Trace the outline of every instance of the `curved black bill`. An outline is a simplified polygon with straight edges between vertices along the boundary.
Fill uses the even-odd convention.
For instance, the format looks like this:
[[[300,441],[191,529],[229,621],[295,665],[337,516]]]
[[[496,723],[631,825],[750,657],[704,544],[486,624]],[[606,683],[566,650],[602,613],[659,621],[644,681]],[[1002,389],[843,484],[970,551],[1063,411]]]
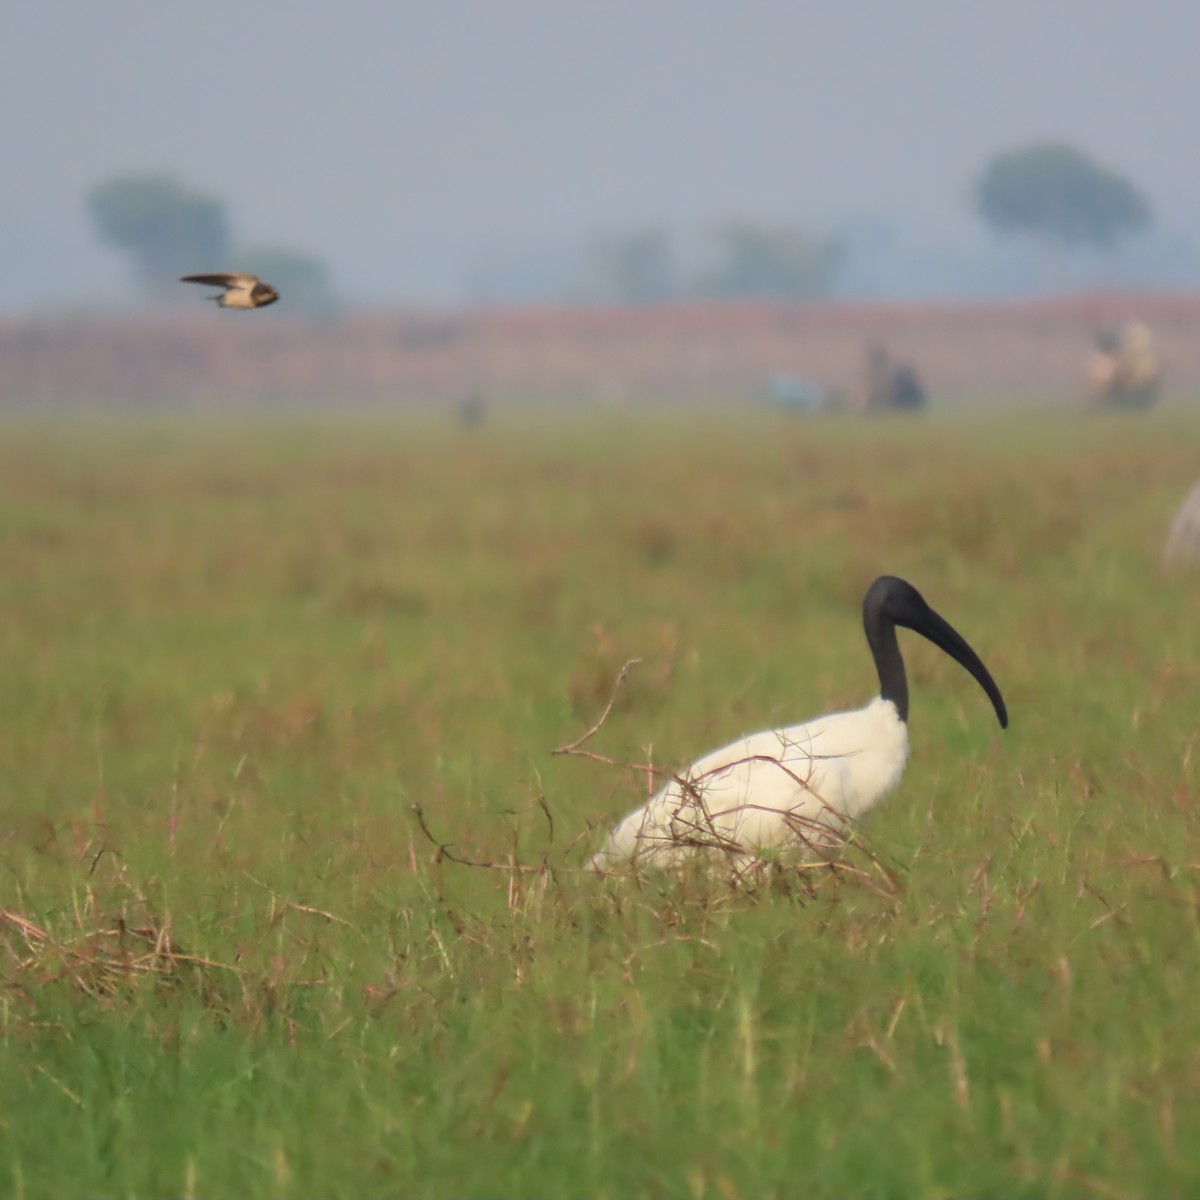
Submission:
[[[1007,709],[999,688],[983,663],[967,642],[949,623],[926,604],[922,603],[920,608],[912,607],[895,617],[896,622],[920,634],[958,661],[977,681],[993,704],[1000,726],[1006,729],[1008,724]]]

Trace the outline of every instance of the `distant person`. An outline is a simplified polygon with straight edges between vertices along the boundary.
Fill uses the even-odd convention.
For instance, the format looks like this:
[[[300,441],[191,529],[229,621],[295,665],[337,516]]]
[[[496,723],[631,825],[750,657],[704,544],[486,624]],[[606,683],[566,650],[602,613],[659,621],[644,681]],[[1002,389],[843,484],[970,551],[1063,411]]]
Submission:
[[[1095,334],[1093,351],[1087,374],[1088,401],[1094,406],[1102,406],[1108,403],[1116,373],[1116,362],[1119,345],[1119,338],[1116,333],[1108,329],[1102,329]]]
[[[862,411],[873,412],[901,411],[916,412],[924,408],[927,401],[926,391],[913,364],[894,359],[884,344],[872,343],[867,350],[864,390],[858,406]]]
[[[914,367],[908,363],[901,363],[896,366],[893,376],[891,406],[897,409],[915,411],[922,409],[926,402],[926,393]]]
[[[462,398],[459,402],[457,412],[459,423],[465,428],[475,428],[482,424],[485,416],[486,404],[483,396],[477,393],[470,393]]]
[[[1157,400],[1161,385],[1161,373],[1151,334],[1147,326],[1139,321],[1133,321],[1126,326],[1119,335],[1110,330],[1102,330],[1096,335],[1094,352],[1087,379],[1087,401],[1090,407],[1099,409],[1108,408],[1140,409],[1149,407]]]

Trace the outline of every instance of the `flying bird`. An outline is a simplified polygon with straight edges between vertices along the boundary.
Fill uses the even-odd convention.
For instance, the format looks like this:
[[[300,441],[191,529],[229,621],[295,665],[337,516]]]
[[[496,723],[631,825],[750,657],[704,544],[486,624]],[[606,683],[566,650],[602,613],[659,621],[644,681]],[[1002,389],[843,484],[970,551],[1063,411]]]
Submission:
[[[990,700],[1002,728],[1008,728],[1007,708],[995,681],[974,651],[947,621],[934,611],[911,584],[894,576],[880,576],[870,586],[863,600],[863,624],[880,682],[880,694],[862,709],[822,716],[805,723],[750,735],[703,756],[620,822],[590,864],[599,873],[624,864],[672,867],[701,856],[725,855],[737,867],[750,864],[756,851],[793,845],[828,851],[846,838],[853,824],[898,786],[908,756],[908,686],[895,627],[912,628],[959,662],[978,682]]]
[[[275,303],[279,298],[279,292],[271,285],[261,282],[256,275],[245,273],[228,273],[186,276],[179,281],[202,284],[224,288],[220,295],[210,297],[221,307],[244,309],[260,308]]]

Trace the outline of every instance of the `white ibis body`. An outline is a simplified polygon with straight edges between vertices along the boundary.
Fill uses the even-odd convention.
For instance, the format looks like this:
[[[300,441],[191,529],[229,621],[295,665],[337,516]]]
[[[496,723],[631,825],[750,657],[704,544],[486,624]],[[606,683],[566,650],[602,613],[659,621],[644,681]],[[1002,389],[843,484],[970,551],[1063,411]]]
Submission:
[[[743,860],[757,851],[791,845],[829,848],[845,838],[851,825],[893,791],[902,776],[908,753],[908,688],[896,634],[898,624],[921,634],[959,662],[978,681],[992,703],[1001,727],[1007,728],[1007,710],[1000,691],[982,661],[953,627],[930,607],[912,585],[897,577],[883,576],[873,581],[863,601],[863,623],[880,681],[880,694],[863,709],[823,716],[802,724],[753,734],[705,755],[618,824],[590,865],[601,872],[622,864],[671,867],[701,855],[725,853]]]

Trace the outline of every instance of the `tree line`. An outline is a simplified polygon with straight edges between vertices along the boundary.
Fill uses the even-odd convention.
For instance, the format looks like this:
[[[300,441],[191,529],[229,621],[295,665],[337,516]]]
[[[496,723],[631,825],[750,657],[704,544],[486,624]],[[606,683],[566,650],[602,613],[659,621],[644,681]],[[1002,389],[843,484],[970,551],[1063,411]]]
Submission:
[[[621,303],[652,303],[681,298],[799,300],[824,297],[833,291],[845,250],[836,239],[816,235],[799,227],[742,220],[730,222],[712,232],[707,259],[697,267],[685,266],[671,237],[664,229],[649,227],[608,235],[592,243],[584,291],[588,298]],[[288,247],[254,247],[236,250],[224,202],[163,175],[126,175],[99,184],[87,196],[87,210],[98,237],[127,256],[137,280],[156,296],[170,290],[180,274],[234,269],[253,272],[277,286],[294,312],[327,313],[337,307],[330,272],[320,259]],[[1017,235],[1070,252],[1082,248],[1105,251],[1152,224],[1150,203],[1127,177],[1062,142],[1038,142],[993,156],[974,184],[971,203],[980,219],[998,235]]]
[[[328,315],[338,308],[330,271],[320,259],[294,248],[271,246],[237,247],[225,204],[218,198],[196,191],[169,175],[135,174],[115,177],[94,187],[86,196],[86,209],[97,237],[125,256],[139,285],[157,299],[173,297],[179,277],[184,274],[245,271],[271,282],[287,297],[289,311],[310,315]]]
[[[793,227],[736,222],[718,229],[710,240],[710,265],[697,271],[684,269],[672,238],[662,229],[648,228],[602,238],[593,246],[591,288],[600,298],[637,303],[692,297],[718,299],[750,298],[796,300],[820,297],[831,293],[845,249],[835,239],[815,236]],[[1106,251],[1152,224],[1151,205],[1130,180],[1066,143],[1040,142],[995,155],[975,182],[970,200],[976,214],[997,236],[1015,235],[1069,252],[1081,249]]]

